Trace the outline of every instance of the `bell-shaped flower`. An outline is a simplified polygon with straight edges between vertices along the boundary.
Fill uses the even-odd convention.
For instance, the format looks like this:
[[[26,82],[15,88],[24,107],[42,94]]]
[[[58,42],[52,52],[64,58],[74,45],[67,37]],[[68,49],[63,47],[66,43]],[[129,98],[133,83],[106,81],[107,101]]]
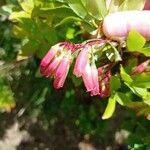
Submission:
[[[46,74],[44,73],[50,63],[58,51],[59,49],[59,44],[57,44],[51,47],[51,48],[41,61],[40,66],[41,75],[42,74]]]
[[[73,74],[77,76],[77,77],[81,77],[83,72],[83,69],[84,71],[88,61],[88,49],[89,51],[88,46],[85,46],[81,51],[78,56],[76,60],[75,67],[74,66]]]
[[[53,85],[55,86],[53,87],[57,89],[63,87],[65,81],[68,73],[71,61],[68,57],[64,57],[61,61],[56,71],[55,72],[54,78],[55,77]]]
[[[42,74],[45,75],[47,77],[54,76],[55,72],[55,71],[59,65],[59,64],[61,61],[61,59],[56,57],[49,65],[47,68],[46,70],[45,68],[45,72]]]
[[[72,59],[72,48],[74,48],[73,46],[66,42],[62,43],[57,44],[51,48],[51,49],[45,56],[42,60],[41,63],[40,68],[42,75],[46,76],[47,77],[54,77],[54,87],[57,88],[57,89],[62,87],[63,86],[68,73],[69,69]]]
[[[91,67],[89,63],[87,63],[84,70],[83,69],[82,75],[83,81],[85,86],[87,90],[87,92],[91,92],[94,88],[93,80],[92,76],[92,72]]]
[[[70,61],[68,57],[64,57],[61,61],[55,73],[55,77],[62,77],[64,74],[65,70],[69,70],[68,69],[70,65]]]
[[[93,90],[91,92],[91,96],[97,95],[101,94],[99,92],[99,81],[98,70],[95,64],[96,63],[92,63],[91,68],[92,77],[93,83]]]

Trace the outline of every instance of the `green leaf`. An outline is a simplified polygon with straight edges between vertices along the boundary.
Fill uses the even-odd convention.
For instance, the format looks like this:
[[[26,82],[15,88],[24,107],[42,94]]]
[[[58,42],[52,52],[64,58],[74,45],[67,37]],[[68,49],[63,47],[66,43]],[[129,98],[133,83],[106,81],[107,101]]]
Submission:
[[[8,15],[12,13],[12,10],[13,6],[11,5],[4,5],[0,7],[0,14],[4,15]]]
[[[41,8],[34,11],[34,15],[38,15],[40,17],[44,17],[49,19],[51,17],[55,19],[55,20],[59,18],[64,18],[70,16],[77,16],[69,7],[65,6],[58,6],[60,7],[48,8]]]
[[[120,73],[121,77],[123,80],[125,82],[129,84],[131,84],[133,81],[130,75],[128,75],[122,66],[122,64],[120,68]]]
[[[150,100],[150,93],[147,89],[143,88],[135,87],[133,86],[130,88],[133,92],[134,93],[138,96],[142,98],[144,99],[142,100]]]
[[[31,40],[27,40],[29,41],[26,41],[26,44],[25,42],[21,49],[22,51],[22,55],[26,56],[30,56],[31,55],[38,49],[39,45],[39,43],[38,42],[34,40],[35,41]]]
[[[144,6],[145,2],[145,0],[111,0],[110,9],[109,7],[109,12],[123,11],[128,10],[142,10]]]
[[[142,47],[143,49],[144,44],[145,46],[146,41],[144,37],[139,33],[138,32],[133,30],[134,31],[130,31],[127,38],[127,47],[129,51],[139,51]]]
[[[121,67],[120,72],[121,76],[125,83],[130,89],[134,94],[142,98],[144,102],[145,103],[149,105],[150,105],[150,91],[149,93],[148,89],[139,87],[137,87],[133,84],[138,84],[138,83],[140,79],[140,77],[138,78],[139,77],[135,78],[133,76],[133,79],[127,74],[122,66]],[[149,86],[149,83],[146,83],[145,86]],[[149,79],[148,78],[148,76],[147,76],[145,80]],[[142,80],[144,80],[143,78]]]
[[[150,105],[150,92],[147,91],[147,94],[143,96],[143,102],[149,105]]]
[[[28,35],[29,36],[33,38],[34,39],[40,38],[38,39],[42,38],[39,36],[40,31],[39,31],[37,23],[35,22],[36,21],[29,18],[21,18],[18,20],[20,20],[18,25],[20,29],[21,27],[22,30],[20,31],[22,31]]]
[[[133,84],[131,85],[138,87],[146,88],[150,88],[150,72],[144,72],[146,73],[142,73],[137,75],[132,76],[133,82]]]
[[[106,5],[104,0],[85,0],[87,12],[88,11],[90,14],[91,15],[95,18],[99,20],[101,20],[106,16],[107,12],[107,10]]]
[[[9,19],[13,21],[18,21],[22,18],[31,18],[31,15],[23,11],[18,11],[20,12],[14,12],[10,14]]]
[[[89,33],[91,33],[96,30],[96,27],[91,24],[88,22],[84,21],[82,24],[85,30]]]
[[[150,57],[150,47],[145,47],[140,50],[137,51],[143,54],[148,57]]]
[[[150,56],[150,47],[148,46],[149,47],[144,47],[144,46],[146,43],[146,41],[144,37],[139,33],[135,31],[131,31],[130,33],[129,31],[129,34],[127,38],[127,47],[129,51],[134,52],[138,52],[143,54],[148,57]]]
[[[115,94],[115,98],[117,102],[121,105],[125,106],[129,104],[130,102],[131,104],[131,101],[129,97],[125,94],[120,92],[118,92]]]
[[[117,76],[111,76],[110,82],[111,92],[114,92],[120,88],[121,86],[120,78]]]
[[[116,104],[116,100],[113,94],[111,97],[109,97],[108,103],[104,113],[102,117],[102,119],[106,119],[110,118],[113,114],[115,110]]]
[[[49,0],[51,1],[47,0],[43,1],[44,0],[32,0],[34,4],[34,7],[42,7],[40,8],[45,7],[50,8],[54,8],[54,3],[56,3],[56,0]],[[58,2],[60,1],[58,0],[57,0]]]
[[[14,25],[12,29],[13,33],[13,35],[17,38],[22,38],[22,39],[27,36],[29,36],[28,32],[25,31],[22,27],[15,25]]]
[[[83,19],[87,18],[88,15],[89,17],[88,13],[81,0],[65,0],[73,11],[80,17]]]
[[[43,58],[48,51],[52,45],[51,45],[48,43],[44,41],[41,41],[42,44],[40,44],[38,49],[37,49],[36,53],[35,53],[38,58]]]
[[[34,5],[33,0],[25,0],[27,1],[18,0],[19,3],[23,10],[28,13],[31,14],[34,7]]]
[[[120,7],[119,6],[119,10],[142,10],[144,6],[145,2],[145,0],[131,0],[133,1],[129,0],[124,0],[124,1]]]
[[[122,59],[120,55],[118,50],[114,47],[113,47],[115,58],[115,62],[119,61],[123,60]]]
[[[125,67],[126,72],[129,74],[130,74],[135,66],[137,66],[138,62],[138,59],[136,57],[132,57],[132,58],[127,60],[127,65]]]
[[[55,27],[57,27],[63,25],[68,22],[70,23],[71,22],[77,21],[77,22],[81,21],[81,19],[77,17],[71,16],[67,17],[66,17],[60,21],[60,22],[55,25]]]
[[[45,41],[51,45],[53,45],[58,42],[57,35],[57,33],[55,29],[51,27],[46,23],[41,21],[39,21],[37,22],[38,26],[40,32],[39,33],[40,36],[44,38]]]

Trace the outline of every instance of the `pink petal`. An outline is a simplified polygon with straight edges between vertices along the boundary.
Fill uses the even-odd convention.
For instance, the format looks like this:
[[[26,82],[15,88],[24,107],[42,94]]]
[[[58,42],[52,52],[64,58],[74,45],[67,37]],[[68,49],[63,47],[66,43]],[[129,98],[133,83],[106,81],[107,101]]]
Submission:
[[[88,48],[86,47],[83,49],[82,49],[77,58],[73,72],[73,74],[77,76],[78,77],[80,77],[82,74],[83,70],[84,70],[86,65],[88,61]]]
[[[70,64],[70,62],[69,58],[65,57],[61,60],[61,61],[55,73],[55,77],[58,78],[63,76],[65,71],[67,70]]]
[[[99,91],[99,82],[98,71],[95,64],[92,64],[91,69],[92,77],[94,88],[91,92],[91,94],[92,96],[100,94]]]
[[[47,77],[48,77],[54,74],[55,71],[59,65],[61,60],[59,58],[55,58],[49,65],[43,74],[44,75]]]
[[[62,76],[56,76],[53,83],[54,88],[58,89],[62,87],[63,87],[64,84],[69,70],[70,64],[69,62],[67,66],[64,70]]]
[[[41,61],[40,65],[40,69],[42,75],[43,73],[51,61],[54,57],[58,50],[58,46],[56,45],[52,47],[44,57]]]
[[[91,67],[89,63],[87,63],[85,69],[83,71],[82,76],[84,84],[87,90],[87,92],[92,91],[94,88],[92,76]]]

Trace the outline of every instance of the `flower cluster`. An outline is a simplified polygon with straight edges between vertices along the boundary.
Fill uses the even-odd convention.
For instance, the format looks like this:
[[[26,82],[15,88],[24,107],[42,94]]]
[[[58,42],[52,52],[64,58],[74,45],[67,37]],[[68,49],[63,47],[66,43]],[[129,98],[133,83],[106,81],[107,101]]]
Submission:
[[[54,77],[54,87],[57,89],[63,87],[64,83],[68,73],[70,65],[72,61],[72,57],[71,55],[72,51],[70,50],[74,49],[71,47],[70,49],[70,44],[68,49],[68,43],[60,43],[55,45],[54,45],[45,56],[42,60],[40,66],[41,74],[42,74],[47,77]]]
[[[65,81],[71,64],[72,63],[74,58],[77,57],[73,71],[73,74],[77,77],[82,77],[87,92],[91,92],[90,93],[91,96],[100,95],[101,97],[105,97],[109,96],[110,92],[109,87],[109,81],[111,76],[111,72],[106,69],[106,67],[101,67],[97,68],[96,64],[97,58],[95,53],[97,52],[95,47],[99,47],[98,48],[102,47],[105,43],[104,41],[92,42],[94,41],[83,44],[73,44],[65,42],[61,43],[59,43],[51,47],[51,48],[42,60],[40,66],[40,68],[41,74],[47,77],[53,77],[54,79],[54,83],[53,81],[54,88],[58,89],[62,87],[63,87]]]

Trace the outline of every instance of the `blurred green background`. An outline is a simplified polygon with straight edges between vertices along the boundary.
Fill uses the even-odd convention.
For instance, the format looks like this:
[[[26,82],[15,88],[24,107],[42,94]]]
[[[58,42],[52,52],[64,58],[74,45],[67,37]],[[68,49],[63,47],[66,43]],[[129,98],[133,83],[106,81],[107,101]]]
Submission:
[[[62,6],[63,1],[60,0],[56,1],[29,0],[25,1],[18,0],[1,0],[0,3],[0,149],[5,150],[6,148],[22,150],[74,150],[78,149],[85,150],[125,150],[129,149],[136,150],[150,150],[150,122],[143,117],[137,117],[134,111],[128,108],[117,106],[116,112],[110,120],[102,120],[101,117],[105,109],[107,102],[105,99],[100,99],[100,97],[90,97],[88,93],[85,92],[84,87],[81,82],[70,75],[68,77],[64,88],[56,91],[52,86],[52,80],[43,78],[39,72],[39,66],[40,60],[48,49],[54,44],[61,41],[66,40],[74,42],[81,42],[89,38],[88,32],[95,29],[94,25],[81,21],[71,9]],[[86,27],[86,30],[81,28],[81,24]]]

